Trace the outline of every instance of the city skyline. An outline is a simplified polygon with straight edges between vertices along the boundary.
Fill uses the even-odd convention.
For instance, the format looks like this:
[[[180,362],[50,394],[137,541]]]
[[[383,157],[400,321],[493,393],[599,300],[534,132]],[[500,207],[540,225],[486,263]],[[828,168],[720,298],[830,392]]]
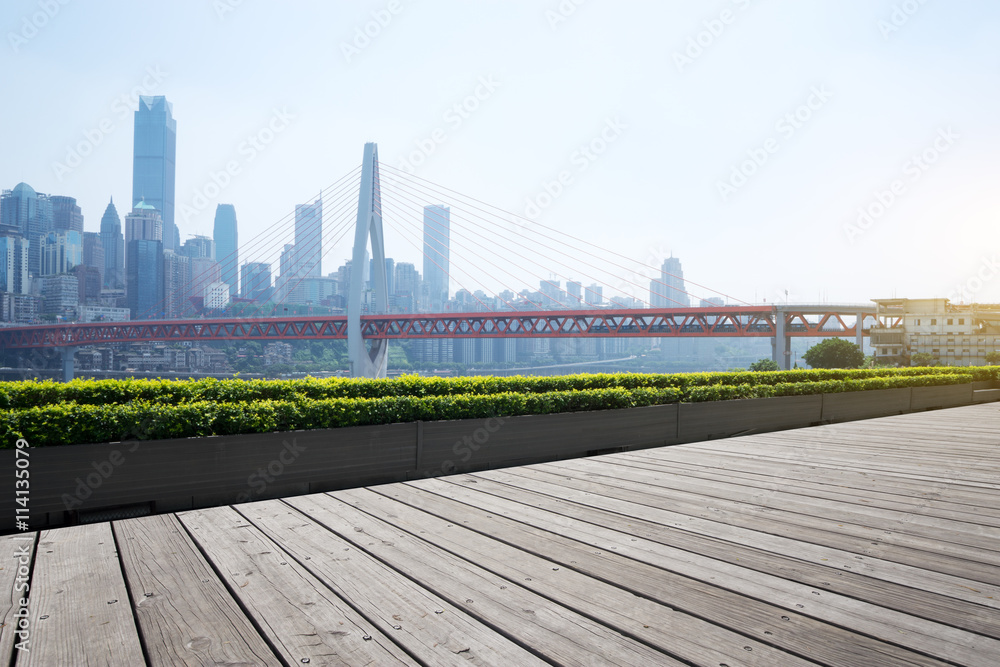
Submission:
[[[383,164],[589,240],[656,270],[671,249],[684,258],[690,279],[749,301],[818,301],[860,301],[896,293],[949,296],[955,300],[1000,301],[1000,281],[979,278],[991,272],[995,196],[998,93],[988,82],[1000,59],[995,39],[1000,7],[969,1],[918,4],[916,13],[899,15],[896,2],[724,3],[714,10],[699,3],[576,6],[570,15],[531,3],[483,3],[473,13],[460,3],[405,4],[363,49],[353,43],[383,6],[300,7],[298,52],[267,43],[249,50],[246,35],[267,35],[274,18],[270,9],[245,3],[221,11],[183,0],[166,9],[111,2],[94,9],[65,5],[31,40],[6,45],[12,89],[35,91],[0,111],[10,156],[0,167],[2,188],[26,181],[39,191],[76,196],[90,231],[110,198],[126,200],[133,139],[131,123],[140,96],[166,96],[178,120],[176,220],[184,237],[210,233],[215,205],[232,202],[241,213],[241,238],[251,239],[294,213],[294,206],[357,166],[358,148],[367,139],[380,141]],[[0,10],[0,22],[16,33],[38,7],[34,2],[11,1]],[[422,264],[420,253],[389,229],[386,248],[397,260]],[[776,258],[747,272],[746,253]],[[181,47],[193,38],[209,45],[203,55]],[[419,48],[429,30],[441,35],[434,49]],[[155,35],[120,28],[155,23]],[[334,264],[349,256],[344,245],[332,254]],[[121,49],[143,56],[123,65]],[[335,78],[336,90],[314,85]],[[865,271],[844,271],[847,261]]]

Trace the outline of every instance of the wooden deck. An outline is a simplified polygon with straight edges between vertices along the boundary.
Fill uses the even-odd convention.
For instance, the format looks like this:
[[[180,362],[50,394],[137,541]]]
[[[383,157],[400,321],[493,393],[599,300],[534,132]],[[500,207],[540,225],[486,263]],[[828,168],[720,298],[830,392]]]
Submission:
[[[1000,661],[1000,403],[974,406],[426,480],[59,529],[2,538],[0,582],[12,595],[0,599],[0,660],[19,665],[425,665],[806,665],[999,665]],[[18,549],[28,546],[31,595],[26,614],[30,651],[16,651]]]

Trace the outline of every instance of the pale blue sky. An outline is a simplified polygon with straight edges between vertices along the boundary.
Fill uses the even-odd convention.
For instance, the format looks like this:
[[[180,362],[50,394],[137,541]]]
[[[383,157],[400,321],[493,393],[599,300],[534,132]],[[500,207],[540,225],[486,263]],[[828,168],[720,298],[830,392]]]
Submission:
[[[359,164],[364,141],[378,141],[381,161],[395,167],[439,126],[448,136],[416,171],[416,175],[517,213],[564,169],[573,180],[537,220],[638,260],[655,264],[670,251],[681,258],[688,278],[748,301],[775,300],[788,288],[792,300],[864,301],[872,297],[966,295],[980,301],[1000,301],[998,205],[1000,166],[1000,4],[989,0],[758,0],[581,2],[565,20],[552,21],[560,7],[574,7],[572,0],[311,2],[177,0],[172,2],[5,0],[0,7],[0,66],[4,93],[0,109],[0,188],[26,181],[38,191],[78,197],[88,230],[95,230],[110,195],[124,212],[131,190],[132,119],[121,106],[135,86],[169,97],[178,126],[176,203],[181,237],[210,232],[216,202],[235,204],[242,242],[265,230]],[[241,171],[204,212],[184,217],[179,211],[232,159]],[[277,109],[295,116],[251,162],[240,148],[247,136],[267,126]],[[346,58],[342,45],[389,6],[398,10],[366,47]],[[618,118],[608,150],[581,171],[572,155]],[[79,166],[61,174],[55,164],[104,122],[101,141]],[[496,86],[459,125],[444,116],[452,106],[474,92],[482,79]],[[848,228],[895,180],[900,194],[868,228]],[[768,159],[739,187],[719,192],[749,152]],[[421,264],[418,252],[387,229],[387,255]],[[908,159],[927,150],[938,159],[924,171],[907,168]],[[345,243],[324,260],[324,272],[334,270],[350,252]],[[810,101],[813,106],[796,128],[780,120]],[[677,58],[699,37],[706,46],[687,63]],[[35,16],[49,3],[59,11],[43,21]],[[525,273],[520,285],[538,283]]]

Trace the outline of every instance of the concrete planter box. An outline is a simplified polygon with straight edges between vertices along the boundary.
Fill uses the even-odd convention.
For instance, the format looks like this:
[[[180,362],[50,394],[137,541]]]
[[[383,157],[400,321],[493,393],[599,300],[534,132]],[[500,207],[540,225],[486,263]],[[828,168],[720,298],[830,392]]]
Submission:
[[[461,420],[422,423],[418,459],[414,473],[417,478],[591,455],[603,453],[663,446],[677,442],[678,405],[672,404],[631,409],[493,418],[482,420]]]
[[[827,423],[850,421],[882,416],[902,414],[910,410],[911,400],[911,387],[904,388],[824,394],[822,408],[822,422]]]
[[[910,410],[913,411],[970,405],[973,401],[973,385],[968,383],[963,385],[951,385],[932,387],[915,387],[911,388],[912,393]]]
[[[29,525],[33,529],[127,516],[123,512],[158,513],[422,478],[457,472],[487,469],[802,427],[833,421],[844,421],[974,403],[973,384],[670,405],[576,413],[373,426],[233,436],[84,445],[29,449],[30,477]],[[12,531],[16,517],[13,492],[0,495],[0,530]],[[14,490],[15,450],[0,450],[0,464],[6,472],[8,488]],[[1000,400],[1000,389],[975,391],[975,400]]]
[[[808,426],[821,423],[823,395],[807,395],[768,398],[680,404],[678,418],[678,441],[683,443],[755,433]]]

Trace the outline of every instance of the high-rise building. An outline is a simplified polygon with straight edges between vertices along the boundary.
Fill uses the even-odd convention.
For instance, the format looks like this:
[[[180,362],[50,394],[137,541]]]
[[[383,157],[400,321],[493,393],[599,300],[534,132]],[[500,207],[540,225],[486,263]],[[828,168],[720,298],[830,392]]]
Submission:
[[[96,269],[100,278],[102,287],[104,285],[105,257],[102,240],[102,235],[97,232],[83,232],[83,249],[82,264],[89,267]]]
[[[270,299],[272,290],[271,268],[269,264],[260,262],[245,263],[241,268],[240,284],[241,288],[240,297],[263,303]]]
[[[583,305],[582,292],[582,286],[581,282],[568,280],[566,284],[566,291],[568,296],[567,303],[572,308]]]
[[[120,218],[112,199],[109,203],[101,219],[100,231],[101,241],[104,251],[104,286],[108,288],[117,289],[123,288],[125,283],[125,273],[124,252],[125,248],[124,237]]]
[[[591,306],[598,306],[603,305],[603,287],[595,283],[586,288],[584,298],[586,305]]]
[[[0,224],[12,232],[16,228],[17,232],[29,242],[28,249],[29,254],[28,265],[29,275],[39,276],[41,261],[41,237],[52,229],[52,218],[53,212],[51,198],[47,195],[38,193],[30,186],[22,181],[12,190],[4,191],[0,197]]]
[[[82,264],[83,245],[81,233],[74,231],[51,231],[42,237],[41,265],[39,275],[44,276],[61,274],[70,272],[73,268]]]
[[[68,320],[75,319],[79,304],[79,285],[77,276],[69,273],[47,276],[42,279],[42,293],[44,304],[44,312],[49,315],[55,315]]]
[[[321,276],[322,248],[322,198],[320,197],[312,204],[301,204],[295,206],[295,239],[293,257],[293,273],[296,278],[303,278],[307,276]]]
[[[132,320],[162,318],[164,312],[163,257],[164,255],[161,240],[137,239],[128,243],[126,257],[126,299]]]
[[[428,307],[431,312],[442,312],[449,298],[450,244],[450,208],[440,205],[432,205],[424,207],[424,219],[423,252],[424,256],[423,275],[428,287],[429,302]]]
[[[689,307],[690,301],[684,284],[683,273],[680,260],[671,256],[663,262],[659,279],[650,281],[650,305],[654,308],[666,308]]]
[[[212,284],[222,282],[221,277],[221,267],[214,259],[208,258],[190,258],[191,279],[189,284],[190,286],[188,293],[190,297],[195,298],[204,296],[205,289]]]
[[[230,296],[237,295],[239,259],[238,254],[238,230],[235,209],[232,204],[218,204],[215,215],[213,235],[215,244],[215,253],[214,257],[220,264],[222,272],[222,281],[230,285]]]
[[[191,270],[191,257],[166,250],[163,254],[163,272],[164,314],[165,318],[182,318],[189,310],[190,285],[192,277]]]
[[[65,196],[51,196],[53,214],[52,223],[52,231],[73,231],[83,234],[84,221],[81,209],[77,204],[76,198]]]
[[[28,258],[28,241],[19,235],[1,235],[0,240],[0,292],[6,292],[20,294],[27,293],[29,285]]]
[[[130,213],[125,217],[125,242],[127,248],[133,240],[154,240],[162,242],[163,234],[163,222],[159,211],[153,206],[141,199],[135,205]]]
[[[180,250],[180,254],[190,258],[206,258],[215,259],[221,262],[216,253],[216,243],[212,238],[199,235],[186,240]]]
[[[162,237],[165,250],[177,250],[180,244],[179,234],[174,217],[175,187],[176,123],[172,115],[172,106],[164,96],[140,96],[138,109],[134,115],[133,188],[132,201],[144,200],[160,212],[164,228]]]

